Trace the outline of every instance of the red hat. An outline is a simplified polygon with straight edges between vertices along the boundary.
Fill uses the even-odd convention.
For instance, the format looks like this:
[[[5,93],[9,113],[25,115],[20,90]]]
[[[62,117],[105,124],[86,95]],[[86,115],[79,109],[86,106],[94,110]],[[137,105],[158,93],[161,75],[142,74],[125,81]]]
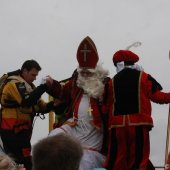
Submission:
[[[132,62],[134,63],[138,61],[139,59],[139,58],[136,54],[131,51],[127,50],[120,50],[116,52],[113,56],[113,62],[115,63],[123,61]]]
[[[87,36],[87,37],[83,39],[78,48],[77,53],[77,58],[79,65],[79,67],[84,68],[90,69],[94,69],[95,68],[99,58],[98,55],[96,47],[94,43],[91,39],[91,38]]]

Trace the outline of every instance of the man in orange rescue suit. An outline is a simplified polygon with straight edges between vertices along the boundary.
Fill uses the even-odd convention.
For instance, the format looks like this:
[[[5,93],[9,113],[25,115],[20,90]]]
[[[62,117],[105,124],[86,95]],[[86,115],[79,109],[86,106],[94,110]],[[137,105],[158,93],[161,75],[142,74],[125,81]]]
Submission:
[[[150,75],[144,72],[142,68],[139,65],[135,64],[139,59],[138,55],[128,50],[118,50],[113,56],[113,62],[117,70],[117,74],[113,78],[114,104],[114,109],[110,117],[110,137],[111,137],[107,159],[105,166],[107,170],[146,170],[148,163],[149,163],[150,147],[149,131],[153,128],[153,121],[151,115],[151,101],[160,104],[165,104],[170,102],[170,94],[162,92],[162,88],[160,84]]]
[[[11,155],[18,164],[24,164],[27,170],[31,170],[31,158],[30,154],[31,150],[31,143],[30,143],[32,132],[32,127],[33,119],[36,113],[44,113],[50,111],[53,106],[53,102],[46,103],[39,97],[47,90],[47,84],[43,84],[35,88],[34,84],[32,83],[36,78],[38,74],[41,69],[40,65],[34,60],[28,60],[23,63],[21,70],[18,70],[8,78],[12,79],[4,86],[1,102],[2,111],[1,130],[1,136],[4,148],[6,153]]]

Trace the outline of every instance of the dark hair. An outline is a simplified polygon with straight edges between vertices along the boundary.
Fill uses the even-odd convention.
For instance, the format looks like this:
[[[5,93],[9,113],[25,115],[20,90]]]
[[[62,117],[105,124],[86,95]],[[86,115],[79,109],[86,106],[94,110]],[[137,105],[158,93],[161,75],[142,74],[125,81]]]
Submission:
[[[38,62],[32,59],[33,60],[26,60],[23,64],[21,68],[21,72],[25,69],[29,70],[28,71],[32,69],[33,68],[34,68],[39,71],[41,70],[41,68]]]
[[[60,133],[60,134],[53,136],[48,137],[43,139],[38,142],[33,146],[32,155],[33,166],[33,170],[78,170],[80,162],[83,152],[82,148],[79,142],[66,134]]]

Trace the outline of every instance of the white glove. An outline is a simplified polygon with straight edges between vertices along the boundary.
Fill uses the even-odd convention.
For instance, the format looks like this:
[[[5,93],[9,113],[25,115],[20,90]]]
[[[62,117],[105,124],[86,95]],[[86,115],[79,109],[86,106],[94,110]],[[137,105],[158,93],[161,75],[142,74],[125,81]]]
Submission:
[[[48,75],[48,76],[43,77],[40,82],[40,84],[46,84],[51,85],[53,83],[53,79]]]
[[[43,77],[40,81],[40,84],[46,84],[47,78],[47,76]]]

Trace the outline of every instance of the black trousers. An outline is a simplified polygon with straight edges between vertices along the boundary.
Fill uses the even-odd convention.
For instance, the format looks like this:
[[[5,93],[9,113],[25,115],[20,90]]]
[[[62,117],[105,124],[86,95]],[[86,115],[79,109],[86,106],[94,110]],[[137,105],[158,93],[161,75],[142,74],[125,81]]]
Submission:
[[[3,144],[5,152],[5,153],[12,157],[17,164],[24,164],[26,170],[30,170],[32,169],[31,154],[31,144],[30,140],[31,140],[32,131],[30,130],[23,130],[18,133],[13,132],[15,131],[7,130],[2,130],[1,128],[1,137]]]

